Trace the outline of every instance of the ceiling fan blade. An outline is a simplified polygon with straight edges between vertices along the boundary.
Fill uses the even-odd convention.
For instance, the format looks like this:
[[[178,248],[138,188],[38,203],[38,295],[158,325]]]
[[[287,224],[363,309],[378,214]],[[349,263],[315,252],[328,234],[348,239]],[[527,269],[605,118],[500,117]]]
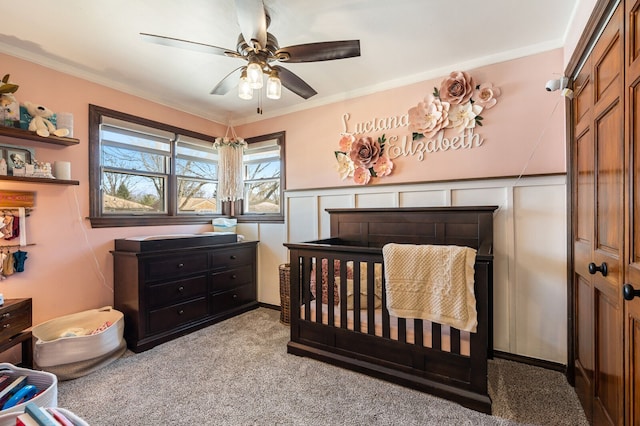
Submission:
[[[209,94],[220,95],[224,95],[227,93],[237,85],[242,73],[243,67],[239,67],[231,72],[220,81],[212,90]]]
[[[262,0],[235,0],[238,19],[238,23],[245,41],[252,47],[256,47],[253,40],[258,42],[260,48],[265,48],[267,40],[267,17],[265,11],[264,5]]]
[[[161,45],[191,50],[211,54],[235,57],[241,57],[237,52],[227,49],[211,45],[169,37],[144,33],[139,33],[145,41]]]
[[[294,73],[280,66],[273,66],[272,68],[277,71],[282,84],[286,88],[300,96],[305,99],[307,99],[317,94],[315,90]]]
[[[323,61],[341,59],[360,56],[360,40],[347,40],[345,41],[321,42],[297,45],[285,47],[280,49],[275,52],[275,56],[280,60],[285,62],[294,63]]]

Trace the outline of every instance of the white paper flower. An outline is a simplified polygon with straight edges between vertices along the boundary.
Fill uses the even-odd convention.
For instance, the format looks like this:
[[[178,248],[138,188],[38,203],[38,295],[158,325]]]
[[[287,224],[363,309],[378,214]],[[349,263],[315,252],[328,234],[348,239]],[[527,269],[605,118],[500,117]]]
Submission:
[[[449,111],[449,128],[455,129],[458,133],[462,133],[466,128],[474,128],[476,124],[476,118],[482,111],[482,107],[476,104],[472,104],[470,101],[463,104],[452,105]]]
[[[354,165],[353,161],[349,157],[349,156],[343,153],[339,152],[336,155],[337,163],[336,168],[342,180],[344,180],[349,177],[352,177],[354,172]]]

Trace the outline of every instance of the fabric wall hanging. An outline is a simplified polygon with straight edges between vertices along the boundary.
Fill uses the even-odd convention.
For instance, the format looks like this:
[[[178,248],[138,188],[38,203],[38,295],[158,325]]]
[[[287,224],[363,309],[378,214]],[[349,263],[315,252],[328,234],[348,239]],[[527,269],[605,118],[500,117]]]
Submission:
[[[225,135],[223,138],[217,138],[213,146],[218,149],[219,155],[218,194],[219,201],[235,201],[243,199],[244,186],[243,173],[243,157],[244,149],[247,145],[245,141],[237,136],[233,127],[229,126]]]

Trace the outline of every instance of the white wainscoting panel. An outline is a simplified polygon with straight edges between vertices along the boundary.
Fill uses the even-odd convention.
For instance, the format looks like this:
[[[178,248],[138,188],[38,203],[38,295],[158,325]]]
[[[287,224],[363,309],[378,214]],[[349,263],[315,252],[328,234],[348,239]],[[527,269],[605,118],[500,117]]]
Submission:
[[[494,348],[501,351],[566,364],[566,237],[566,175],[551,176],[457,181],[453,182],[340,188],[330,189],[285,191],[285,203],[287,215],[283,235],[285,241],[298,242],[330,237],[328,208],[371,207],[402,207],[474,205],[499,205],[494,218]],[[272,278],[260,277],[260,301],[279,305],[279,294]],[[274,264],[261,266],[260,271],[277,277],[278,264],[286,262],[288,257],[286,251],[282,259],[274,258]]]
[[[515,336],[528,336],[527,339],[516,338],[515,352],[534,358],[550,358],[554,361],[566,363],[567,319],[567,284],[566,280],[567,266],[566,252],[567,247],[566,212],[564,207],[566,198],[565,187],[559,186],[541,186],[519,187],[514,189],[515,271],[513,294]]]

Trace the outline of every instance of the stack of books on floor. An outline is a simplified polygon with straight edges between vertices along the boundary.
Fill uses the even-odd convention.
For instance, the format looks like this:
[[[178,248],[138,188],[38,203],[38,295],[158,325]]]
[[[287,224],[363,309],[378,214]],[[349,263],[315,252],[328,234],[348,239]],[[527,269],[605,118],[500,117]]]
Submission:
[[[51,407],[41,407],[32,402],[26,404],[25,408],[25,412],[16,417],[16,426],[74,426],[74,423],[64,414],[59,409]]]

